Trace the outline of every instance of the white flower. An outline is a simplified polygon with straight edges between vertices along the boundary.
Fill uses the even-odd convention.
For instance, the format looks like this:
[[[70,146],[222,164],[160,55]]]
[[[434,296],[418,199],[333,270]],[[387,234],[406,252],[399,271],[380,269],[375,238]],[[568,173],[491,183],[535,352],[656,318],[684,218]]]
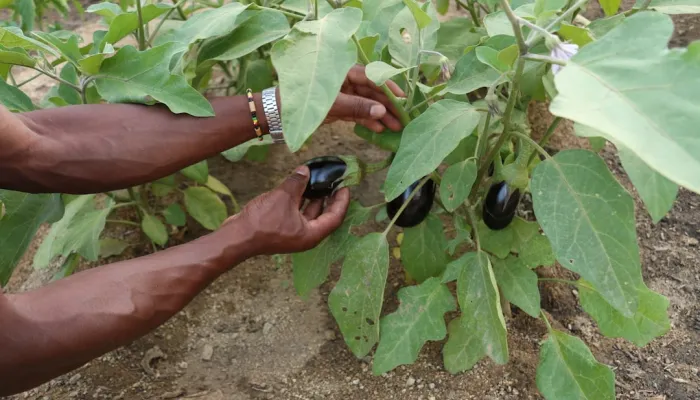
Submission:
[[[564,61],[567,61],[577,53],[578,49],[578,45],[574,44],[560,42],[553,46],[550,55],[552,58]],[[556,64],[552,64],[552,70],[553,74],[557,74],[562,67],[562,66]]]

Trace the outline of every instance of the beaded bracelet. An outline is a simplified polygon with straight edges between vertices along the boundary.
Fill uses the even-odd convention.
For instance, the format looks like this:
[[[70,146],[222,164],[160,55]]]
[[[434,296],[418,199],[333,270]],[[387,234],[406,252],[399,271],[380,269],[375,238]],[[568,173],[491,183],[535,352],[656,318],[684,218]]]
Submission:
[[[252,91],[251,89],[247,89],[246,92],[247,94],[249,107],[252,119],[255,132],[260,141],[262,141],[263,137],[260,125],[258,119]]]

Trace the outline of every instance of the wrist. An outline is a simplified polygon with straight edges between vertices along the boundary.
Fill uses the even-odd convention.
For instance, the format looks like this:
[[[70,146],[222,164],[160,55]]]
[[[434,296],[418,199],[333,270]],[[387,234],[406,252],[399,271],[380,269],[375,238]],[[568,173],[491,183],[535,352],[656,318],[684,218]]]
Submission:
[[[231,268],[250,258],[259,255],[255,247],[254,232],[251,228],[247,226],[240,213],[232,217],[217,230],[199,239],[204,247],[202,251],[206,251],[214,257],[214,263],[226,270]]]

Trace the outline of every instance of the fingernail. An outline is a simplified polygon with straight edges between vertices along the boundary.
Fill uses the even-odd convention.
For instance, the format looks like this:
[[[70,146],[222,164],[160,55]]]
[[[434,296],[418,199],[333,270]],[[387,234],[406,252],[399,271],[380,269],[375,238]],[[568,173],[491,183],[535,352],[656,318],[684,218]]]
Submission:
[[[376,119],[381,117],[385,114],[386,110],[384,106],[382,105],[373,105],[370,110],[370,115],[371,117]]]
[[[299,168],[298,166],[294,172],[299,175],[304,176],[308,176],[308,168],[304,166],[300,166]]]

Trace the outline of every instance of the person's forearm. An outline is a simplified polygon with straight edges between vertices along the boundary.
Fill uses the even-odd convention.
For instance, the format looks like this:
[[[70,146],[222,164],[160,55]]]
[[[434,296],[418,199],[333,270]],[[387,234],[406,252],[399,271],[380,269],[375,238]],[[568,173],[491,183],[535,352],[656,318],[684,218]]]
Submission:
[[[246,96],[216,98],[211,101],[216,117],[198,118],[183,114],[173,114],[163,105],[107,104],[71,106],[30,112],[17,115],[28,129],[31,142],[25,149],[5,157],[0,164],[0,187],[25,192],[54,192],[78,194],[102,192],[130,187],[156,180],[254,138],[255,134]],[[256,93],[255,102],[263,132],[268,132],[260,95]]]
[[[0,396],[21,392],[81,366],[92,359],[131,342],[162,324],[186,305],[213,280],[234,265],[253,255],[253,240],[249,229],[237,218],[218,231],[195,241],[145,257],[113,264],[85,271],[24,294],[0,296]]]

